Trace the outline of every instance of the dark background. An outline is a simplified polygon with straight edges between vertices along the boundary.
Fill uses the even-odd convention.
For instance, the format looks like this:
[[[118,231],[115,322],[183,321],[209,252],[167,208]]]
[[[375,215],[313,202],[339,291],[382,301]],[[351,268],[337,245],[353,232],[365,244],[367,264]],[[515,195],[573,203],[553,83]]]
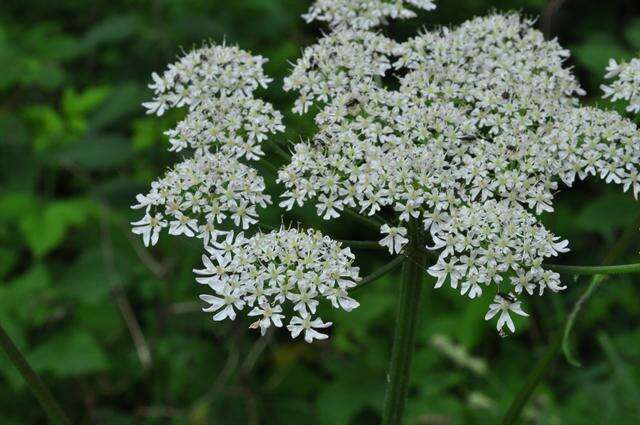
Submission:
[[[140,104],[152,95],[146,87],[152,71],[160,71],[182,51],[207,40],[230,42],[271,59],[265,68],[276,80],[262,95],[284,113],[288,131],[278,142],[294,141],[311,130],[310,118],[291,115],[292,96],[281,92],[282,79],[302,49],[320,35],[320,26],[305,24],[299,17],[310,3],[302,0],[155,1],[3,0],[0,4],[0,320],[75,422],[106,424],[157,423],[194,424],[371,424],[379,420],[392,332],[397,275],[392,273],[356,295],[362,306],[350,314],[327,310],[322,316],[334,322],[329,341],[307,345],[281,330],[262,339],[247,329],[248,319],[214,324],[208,315],[201,313],[191,269],[199,265],[200,241],[162,235],[158,246],[146,250],[127,225],[139,215],[128,208],[135,196],[176,159],[161,132],[182,116],[179,110],[159,118],[145,116]],[[491,322],[482,321],[491,295],[472,302],[449,289],[425,290],[408,412],[408,424],[492,424],[500,417],[589,281],[566,276],[567,292],[526,300],[530,320],[517,320],[518,334],[501,340]],[[583,367],[572,367],[561,354],[528,405],[523,424],[631,424],[640,422],[640,280],[636,277],[614,277],[601,286],[579,316],[571,341]],[[531,16],[543,16],[537,24],[573,52],[570,61],[588,94],[584,102],[625,109],[599,100],[601,76],[609,58],[632,58],[640,49],[640,5],[637,1],[439,0],[437,10],[384,30],[402,40],[424,26],[451,25],[494,10],[520,10]],[[558,260],[567,264],[597,265],[640,212],[631,196],[592,179],[558,195],[555,213],[543,216],[550,229],[571,241],[572,251]],[[0,424],[45,424],[43,412],[5,356],[0,353]],[[326,232],[340,238],[374,239],[377,235],[345,219],[325,225]],[[365,274],[388,261],[382,254],[357,253]],[[636,229],[631,245],[618,262],[638,262],[640,232]],[[291,219],[320,224],[311,209],[299,209]],[[275,208],[263,214],[264,220],[277,225],[281,213]],[[272,183],[270,189],[276,197],[282,188]]]

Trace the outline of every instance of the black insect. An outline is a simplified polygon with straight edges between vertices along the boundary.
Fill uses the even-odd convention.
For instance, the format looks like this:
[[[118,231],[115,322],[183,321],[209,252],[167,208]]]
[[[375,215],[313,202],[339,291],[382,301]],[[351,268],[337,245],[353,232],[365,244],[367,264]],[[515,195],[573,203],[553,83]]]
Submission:
[[[322,148],[326,146],[326,142],[323,137],[317,136],[312,139],[312,146],[316,148]]]
[[[314,70],[318,69],[319,64],[316,58],[312,56],[309,60],[309,68],[310,70]]]
[[[505,100],[509,99],[509,93],[505,91],[505,92],[502,93],[502,98]]]
[[[508,293],[502,292],[498,292],[497,295],[501,298],[511,303],[512,303],[516,302],[516,298],[512,295]]]
[[[356,97],[352,97],[346,104],[346,107],[350,109],[351,109],[359,105],[360,102],[359,101]]]

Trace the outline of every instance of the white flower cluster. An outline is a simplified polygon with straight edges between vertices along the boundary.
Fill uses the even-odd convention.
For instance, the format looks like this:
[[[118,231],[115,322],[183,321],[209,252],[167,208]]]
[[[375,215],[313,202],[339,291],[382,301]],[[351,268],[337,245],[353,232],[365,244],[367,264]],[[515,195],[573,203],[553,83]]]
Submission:
[[[390,57],[399,46],[396,42],[380,34],[361,30],[345,29],[335,31],[329,36],[321,38],[318,43],[310,46],[305,49],[302,56],[297,62],[291,74],[284,79],[284,87],[285,91],[294,90],[299,93],[293,111],[300,114],[307,112],[309,106],[316,102],[327,102],[337,96],[358,92],[369,91],[376,77],[382,77],[391,69]]]
[[[257,222],[256,206],[266,207],[270,200],[270,196],[263,193],[265,188],[264,181],[254,169],[237,161],[216,154],[206,153],[183,161],[167,172],[161,179],[154,181],[148,194],[137,196],[138,204],[133,208],[145,208],[148,212],[142,220],[134,223],[134,232],[142,234],[146,246],[150,234],[152,244],[156,243],[159,233],[167,224],[163,217],[169,217],[169,234],[202,237],[205,245],[225,233],[220,225],[227,219],[232,220],[234,225],[246,229]],[[150,210],[161,210],[151,215]]]
[[[153,83],[148,86],[154,91],[155,97],[151,102],[142,103],[149,114],[155,113],[160,117],[167,109],[186,106],[192,111],[201,108],[207,109],[217,104],[218,99],[229,97],[251,98],[254,91],[260,87],[264,88],[273,80],[265,75],[262,66],[268,60],[260,56],[255,56],[235,46],[222,46],[211,44],[184,54],[176,63],[169,65],[167,69],[162,75],[152,74]]]
[[[436,9],[433,0],[317,0],[303,17],[308,23],[315,20],[326,22],[333,28],[344,28],[367,29],[386,23],[386,19],[406,19],[416,17],[415,12],[410,8],[429,10]]]
[[[148,194],[138,194],[135,209],[144,209],[145,216],[134,224],[133,232],[142,235],[145,245],[155,244],[162,229],[167,227],[170,234],[202,238],[205,245],[226,232],[221,230],[230,220],[236,226],[246,229],[257,222],[257,207],[265,207],[271,202],[269,196],[263,193],[265,188],[264,180],[255,169],[239,161],[257,160],[263,154],[260,145],[270,133],[282,132],[281,114],[269,104],[252,96],[257,87],[265,87],[270,80],[263,72],[262,65],[267,61],[259,56],[253,56],[236,47],[208,45],[186,54],[168,68],[162,75],[153,74],[153,82],[149,87],[154,90],[154,100],[144,104],[150,113],[161,115],[169,108],[187,107],[187,115],[176,127],[167,131],[171,145],[170,150],[178,152],[190,147],[193,156],[176,165],[161,178],[153,182]]]
[[[418,248],[437,252],[437,258],[427,272],[436,278],[436,288],[447,283],[466,297],[477,298],[491,285],[497,294],[485,318],[489,320],[499,314],[497,328],[516,329],[509,313],[526,316],[515,295],[564,290],[559,274],[544,268],[543,260],[567,251],[568,243],[544,227],[536,216],[553,210],[553,199],[561,182],[568,186],[591,175],[621,186],[637,198],[640,193],[640,134],[635,124],[617,114],[580,106],[577,96],[584,93],[564,62],[570,53],[532,28],[534,23],[515,14],[496,14],[468,21],[457,28],[440,28],[401,43],[371,30],[389,19],[414,17],[414,9],[433,9],[432,0],[317,0],[304,18],[328,23],[332,31],[306,50],[284,82],[284,89],[298,92],[293,112],[304,114],[315,105],[317,132],[310,140],[294,144],[291,163],[279,170],[278,179],[286,188],[279,205],[287,209],[312,201],[323,219],[337,218],[346,207],[389,222],[382,225],[380,244],[394,254],[403,253],[408,242],[408,222],[420,223]],[[261,143],[271,134],[283,131],[281,114],[268,103],[253,97],[255,90],[271,81],[261,70],[265,60],[234,47],[208,45],[184,55],[161,75],[153,74],[154,99],[143,106],[160,116],[169,108],[184,107],[188,115],[167,133],[173,152],[187,151],[194,153],[151,184],[150,192],[138,195],[135,207],[146,211],[143,219],[133,223],[133,232],[141,235],[146,246],[157,242],[163,228],[171,234],[202,238],[208,255],[203,256],[204,270],[194,270],[200,283],[209,285],[214,293],[201,296],[215,320],[235,319],[237,312],[246,308],[263,334],[270,326],[283,327],[286,314],[291,317],[287,326],[294,339],[303,333],[306,342],[327,337],[318,330],[330,326],[315,315],[321,298],[348,312],[359,304],[347,294],[359,279],[351,252],[317,231],[279,230],[247,237],[230,229],[247,229],[258,222],[258,208],[270,204],[264,181],[248,163],[262,157]],[[604,88],[606,97],[630,100],[629,111],[640,112],[640,59],[624,64],[610,63],[608,76],[619,78]]]
[[[604,98],[611,98],[611,101],[616,101],[621,99],[630,102],[626,109],[629,112],[640,113],[640,59],[636,58],[627,63],[622,63],[618,64],[614,59],[610,59],[609,63],[606,69],[605,79],[615,79],[608,85],[602,85],[601,87],[604,92]]]
[[[259,317],[251,328],[260,328],[263,335],[270,326],[281,327],[286,314],[291,316],[287,327],[294,338],[302,334],[307,342],[328,337],[319,330],[332,325],[315,316],[320,299],[329,300],[334,307],[349,311],[359,304],[347,295],[358,279],[358,268],[352,266],[353,256],[349,249],[316,231],[279,230],[246,238],[242,232],[236,234],[233,228],[247,229],[258,222],[257,207],[266,207],[272,200],[264,193],[265,183],[257,171],[243,162],[259,159],[263,154],[260,145],[270,134],[282,131],[281,116],[269,103],[253,98],[254,90],[270,81],[262,72],[263,60],[234,47],[210,45],[188,53],[161,75],[153,74],[155,98],[144,105],[150,113],[161,115],[171,107],[187,107],[187,116],[166,134],[170,137],[171,151],[191,150],[193,156],[177,164],[161,178],[153,182],[149,193],[137,195],[135,209],[143,209],[146,213],[141,220],[132,223],[134,233],[142,235],[145,246],[156,244],[161,231],[168,227],[168,234],[202,238],[208,255],[203,255],[204,269],[195,271],[199,283],[208,284],[214,293],[200,296],[208,305],[203,311],[214,312],[213,320],[235,319],[237,311],[247,308],[247,315]]]
[[[358,302],[348,296],[348,290],[354,287],[359,279],[358,268],[352,266],[354,257],[349,248],[342,248],[340,244],[314,230],[300,231],[293,229],[281,229],[267,234],[259,233],[247,239],[240,233],[236,235],[230,234],[222,242],[215,242],[207,248],[208,254],[203,256],[204,269],[193,270],[198,276],[197,281],[210,287],[213,293],[199,296],[210,305],[203,311],[214,312],[213,320],[235,319],[237,311],[248,310],[247,315],[258,318],[251,327],[260,329],[263,336],[271,326],[282,327],[286,316],[291,315],[287,328],[294,339],[303,333],[306,342],[328,338],[319,330],[330,326],[331,322],[324,322],[315,314],[321,298],[330,301],[334,308],[350,311],[359,306]]]
[[[314,199],[319,215],[327,219],[336,218],[345,207],[355,208],[368,215],[394,212],[400,225],[383,225],[381,244],[397,254],[406,242],[403,223],[419,219],[430,236],[425,248],[440,251],[438,260],[429,270],[440,287],[446,280],[463,294],[475,299],[488,284],[507,285],[517,293],[563,289],[558,274],[542,268],[543,259],[567,251],[567,243],[545,229],[535,216],[553,210],[552,201],[560,181],[570,186],[578,178],[594,175],[632,190],[636,198],[639,192],[640,136],[635,125],[613,113],[580,107],[576,96],[583,93],[571,72],[563,64],[568,54],[556,41],[545,41],[541,33],[532,28],[532,22],[513,14],[475,18],[454,29],[445,28],[425,33],[402,44],[386,42],[381,35],[359,33],[345,42],[334,32],[307,50],[292,72],[296,83],[286,86],[301,92],[302,102],[296,105],[296,112],[305,111],[314,99],[322,110],[314,117],[319,131],[310,141],[296,144],[291,163],[279,172],[279,180],[287,187],[280,205],[288,209]],[[400,68],[407,70],[398,79],[398,90],[388,89],[373,77]],[[349,66],[349,57],[359,57],[358,66]],[[363,41],[376,39],[380,50]],[[511,330],[510,320],[500,319],[498,329],[506,323]],[[514,298],[512,312],[520,306]]]

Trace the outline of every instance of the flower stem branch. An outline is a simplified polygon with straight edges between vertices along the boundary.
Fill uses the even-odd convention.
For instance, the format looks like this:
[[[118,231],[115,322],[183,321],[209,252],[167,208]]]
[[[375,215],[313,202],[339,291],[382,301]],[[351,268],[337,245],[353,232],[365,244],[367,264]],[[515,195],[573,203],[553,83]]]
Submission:
[[[369,227],[378,231],[384,222],[380,220],[364,216],[353,210],[349,208],[344,208],[343,213],[347,215],[365,225]]]
[[[286,152],[283,148],[281,148],[277,142],[274,142],[269,144],[269,146],[285,163],[289,163],[291,160],[291,155]]]
[[[640,263],[635,263],[633,264],[616,265],[606,266],[577,266],[565,265],[547,264],[543,266],[556,272],[577,275],[611,275],[635,273],[640,273]]]
[[[393,344],[383,411],[382,425],[397,425],[402,423],[403,414],[410,383],[410,376],[417,326],[421,291],[426,259],[424,252],[415,248],[420,247],[420,227],[412,222],[409,227],[409,236],[408,251],[413,253],[411,260],[404,262],[403,267]]]
[[[508,425],[515,424],[527,402],[535,389],[546,373],[550,365],[557,355],[561,345],[563,337],[563,330],[558,330],[554,335],[550,343],[542,357],[527,377],[524,384],[510,405],[507,412],[503,417],[501,423],[503,425]]]
[[[0,324],[0,345],[5,352],[12,363],[18,370],[50,419],[51,423],[58,425],[71,423],[57,403],[53,396],[29,364],[26,359]]]
[[[351,292],[360,288],[374,281],[396,268],[407,260],[407,257],[403,255],[399,255],[391,261],[384,266],[380,268],[374,272],[366,276],[358,282],[357,286],[352,289],[351,288]]]
[[[349,247],[359,249],[367,249],[384,250],[388,249],[385,247],[380,245],[379,241],[370,241],[348,240],[336,240],[339,242]]]

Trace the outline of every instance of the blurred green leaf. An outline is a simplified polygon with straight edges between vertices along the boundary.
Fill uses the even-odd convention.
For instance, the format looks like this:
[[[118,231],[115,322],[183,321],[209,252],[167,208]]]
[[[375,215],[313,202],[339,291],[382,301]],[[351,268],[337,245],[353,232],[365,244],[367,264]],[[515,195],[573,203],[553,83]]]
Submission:
[[[125,82],[110,89],[109,94],[95,111],[89,116],[89,125],[92,132],[100,131],[104,128],[119,122],[124,118],[130,115],[139,115],[142,110],[141,103],[145,100],[148,95],[146,88],[140,85],[129,82]]]
[[[89,112],[94,109],[104,101],[111,91],[111,88],[107,86],[96,86],[94,87],[90,87],[80,92],[77,92],[73,89],[68,89],[63,93],[61,106],[64,113],[69,116],[81,116]]]
[[[640,19],[634,19],[630,24],[626,26],[624,32],[626,40],[630,43],[631,46],[640,52]]]
[[[83,199],[72,200],[56,201],[47,205],[45,208],[33,211],[20,219],[20,228],[28,244],[35,255],[41,257],[56,247],[63,239],[68,229],[72,226],[79,225],[83,223],[91,213],[93,207],[91,202]]]
[[[134,34],[139,23],[139,21],[135,15],[125,14],[124,15],[118,14],[105,19],[91,28],[81,41],[82,47],[87,50],[94,49],[104,44],[108,44],[118,42],[126,39],[130,37]]]
[[[15,265],[18,259],[18,254],[14,251],[0,246],[0,280],[4,278],[6,274],[10,272]]]
[[[133,128],[134,132],[133,137],[133,149],[137,151],[143,151],[155,145],[159,140],[159,133],[157,121],[151,118],[144,118],[133,121]]]
[[[585,41],[571,49],[574,56],[592,73],[600,80],[605,72],[606,67],[610,58],[615,58],[618,60],[628,59],[630,55],[613,36],[606,33],[591,33],[586,36]]]
[[[344,383],[338,382],[331,385],[325,385],[320,394],[317,402],[319,413],[320,423],[328,425],[339,424],[348,424],[355,415],[365,406],[367,396],[366,392],[360,391],[356,388]]]
[[[111,285],[109,281],[109,271],[106,271],[101,249],[90,249],[83,253],[77,261],[63,271],[63,275],[59,278],[57,284],[60,290],[61,295],[66,299],[80,301],[86,303],[96,303],[102,301],[106,301],[110,294],[111,289]],[[113,273],[119,273],[114,270]]]
[[[116,167],[124,164],[132,158],[133,152],[130,144],[126,138],[116,135],[97,135],[99,136],[88,137],[65,147],[52,154],[53,159],[62,164],[69,164],[83,168],[93,170],[101,170]]]
[[[37,346],[29,355],[29,361],[36,370],[49,372],[62,377],[80,375],[99,372],[107,369],[108,365],[107,358],[103,350],[98,344],[95,338],[89,334],[77,329],[70,330],[55,334],[47,341]]]
[[[65,120],[54,108],[43,105],[35,105],[25,109],[25,116],[36,128],[35,136],[33,142],[36,151],[42,151],[47,148],[60,144],[68,140],[65,125]]]
[[[626,226],[634,220],[638,213],[638,207],[632,196],[623,193],[615,192],[609,192],[588,203],[586,207],[582,209],[576,219],[580,226],[585,230],[599,231],[602,232],[610,231],[616,228]],[[615,213],[612,213],[612,206],[615,205]]]
[[[6,194],[0,195],[0,220],[16,220],[22,217],[26,214],[29,214],[38,208],[39,204],[38,201],[32,194],[25,192],[11,192]]]
[[[28,326],[40,324],[50,312],[46,304],[44,303],[48,296],[51,283],[51,278],[48,269],[42,264],[36,264],[26,272],[0,287],[0,320],[9,320],[17,326],[22,326],[26,329]]]

